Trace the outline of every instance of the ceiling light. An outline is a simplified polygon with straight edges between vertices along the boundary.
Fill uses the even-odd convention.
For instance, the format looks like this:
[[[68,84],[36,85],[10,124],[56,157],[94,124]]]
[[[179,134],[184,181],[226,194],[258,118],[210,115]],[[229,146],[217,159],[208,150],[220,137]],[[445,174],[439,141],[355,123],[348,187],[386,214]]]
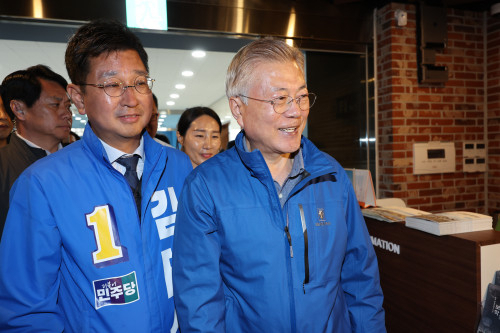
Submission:
[[[167,101],[167,103],[166,104],[170,106],[176,105],[175,104],[175,102],[171,101]]]
[[[183,71],[182,74],[181,72],[182,76],[189,77],[193,76],[194,73],[192,71],[186,70],[187,71]]]
[[[185,89],[186,86],[183,84],[176,84],[175,87],[177,89],[181,89],[179,90]]]
[[[165,118],[168,116],[166,114],[162,114],[161,113],[160,118]]]
[[[202,58],[206,56],[206,52],[201,50],[196,50],[192,52],[192,56],[196,58]]]
[[[169,95],[171,99],[172,98],[175,99],[179,98],[179,94],[174,93]]]

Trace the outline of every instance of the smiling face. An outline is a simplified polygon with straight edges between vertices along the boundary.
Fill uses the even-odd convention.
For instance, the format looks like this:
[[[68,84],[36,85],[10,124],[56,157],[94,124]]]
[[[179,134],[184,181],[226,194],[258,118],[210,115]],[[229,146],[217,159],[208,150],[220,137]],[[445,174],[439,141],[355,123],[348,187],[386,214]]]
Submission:
[[[146,94],[139,93],[134,87],[128,87],[121,96],[117,97],[108,96],[103,89],[91,86],[85,86],[85,92],[81,91],[81,86],[70,84],[68,88],[75,104],[81,114],[87,114],[93,131],[102,140],[113,147],[127,153],[132,153],[139,145],[142,132],[151,118],[153,100],[150,92]],[[142,75],[148,76],[146,68],[135,50],[126,50],[108,53],[104,53],[97,57],[90,59],[89,68],[90,70],[85,83],[101,84],[105,81],[111,81],[116,78],[128,85],[133,85],[136,77]]]
[[[259,149],[266,160],[273,159],[281,156],[286,158],[300,148],[301,135],[305,127],[309,111],[301,111],[294,100],[290,109],[281,114],[277,114],[270,103],[248,99],[247,106],[243,103],[240,97],[233,97],[230,102],[231,109],[240,126],[244,129],[249,150]],[[268,100],[282,96],[290,96],[294,98],[307,93],[304,75],[295,62],[263,62],[255,67],[247,96],[264,100]]]
[[[194,120],[186,132],[185,136],[181,136],[177,131],[177,137],[179,142],[182,146],[182,150],[188,155],[194,168],[219,152],[221,145],[220,129],[219,125],[215,119],[207,115],[202,115]]]

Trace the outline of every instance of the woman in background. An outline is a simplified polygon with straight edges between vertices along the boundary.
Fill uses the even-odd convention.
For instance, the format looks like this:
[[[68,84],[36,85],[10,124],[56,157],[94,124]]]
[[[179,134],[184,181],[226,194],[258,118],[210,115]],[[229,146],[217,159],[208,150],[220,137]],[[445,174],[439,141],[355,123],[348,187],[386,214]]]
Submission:
[[[181,151],[185,152],[189,157],[194,168],[219,152],[221,148],[221,132],[222,126],[220,118],[212,109],[205,107],[194,107],[185,110],[179,120],[177,127],[177,139],[181,146]]]

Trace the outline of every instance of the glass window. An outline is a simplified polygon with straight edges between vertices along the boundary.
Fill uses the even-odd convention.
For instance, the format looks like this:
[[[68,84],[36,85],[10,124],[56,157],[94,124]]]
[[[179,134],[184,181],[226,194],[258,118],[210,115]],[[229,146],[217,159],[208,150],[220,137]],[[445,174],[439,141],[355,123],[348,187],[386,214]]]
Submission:
[[[372,56],[368,51],[363,54],[336,53],[307,51],[306,56],[307,79],[309,91],[316,93],[318,97],[315,105],[309,114],[308,129],[308,138],[315,143],[318,147],[338,160],[344,168],[370,169],[374,183],[376,180],[375,146],[374,97],[373,62]]]

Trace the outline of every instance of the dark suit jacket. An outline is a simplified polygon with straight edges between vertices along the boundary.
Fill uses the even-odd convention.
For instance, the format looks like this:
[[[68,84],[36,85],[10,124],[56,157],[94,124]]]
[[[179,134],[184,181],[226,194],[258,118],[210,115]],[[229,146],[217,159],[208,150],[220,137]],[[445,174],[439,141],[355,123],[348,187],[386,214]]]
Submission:
[[[30,147],[29,145],[15,134],[12,134],[9,144],[0,149],[0,235],[2,233],[9,205],[9,192],[13,184],[18,177],[26,168],[39,159],[46,156],[46,152],[42,149]]]

